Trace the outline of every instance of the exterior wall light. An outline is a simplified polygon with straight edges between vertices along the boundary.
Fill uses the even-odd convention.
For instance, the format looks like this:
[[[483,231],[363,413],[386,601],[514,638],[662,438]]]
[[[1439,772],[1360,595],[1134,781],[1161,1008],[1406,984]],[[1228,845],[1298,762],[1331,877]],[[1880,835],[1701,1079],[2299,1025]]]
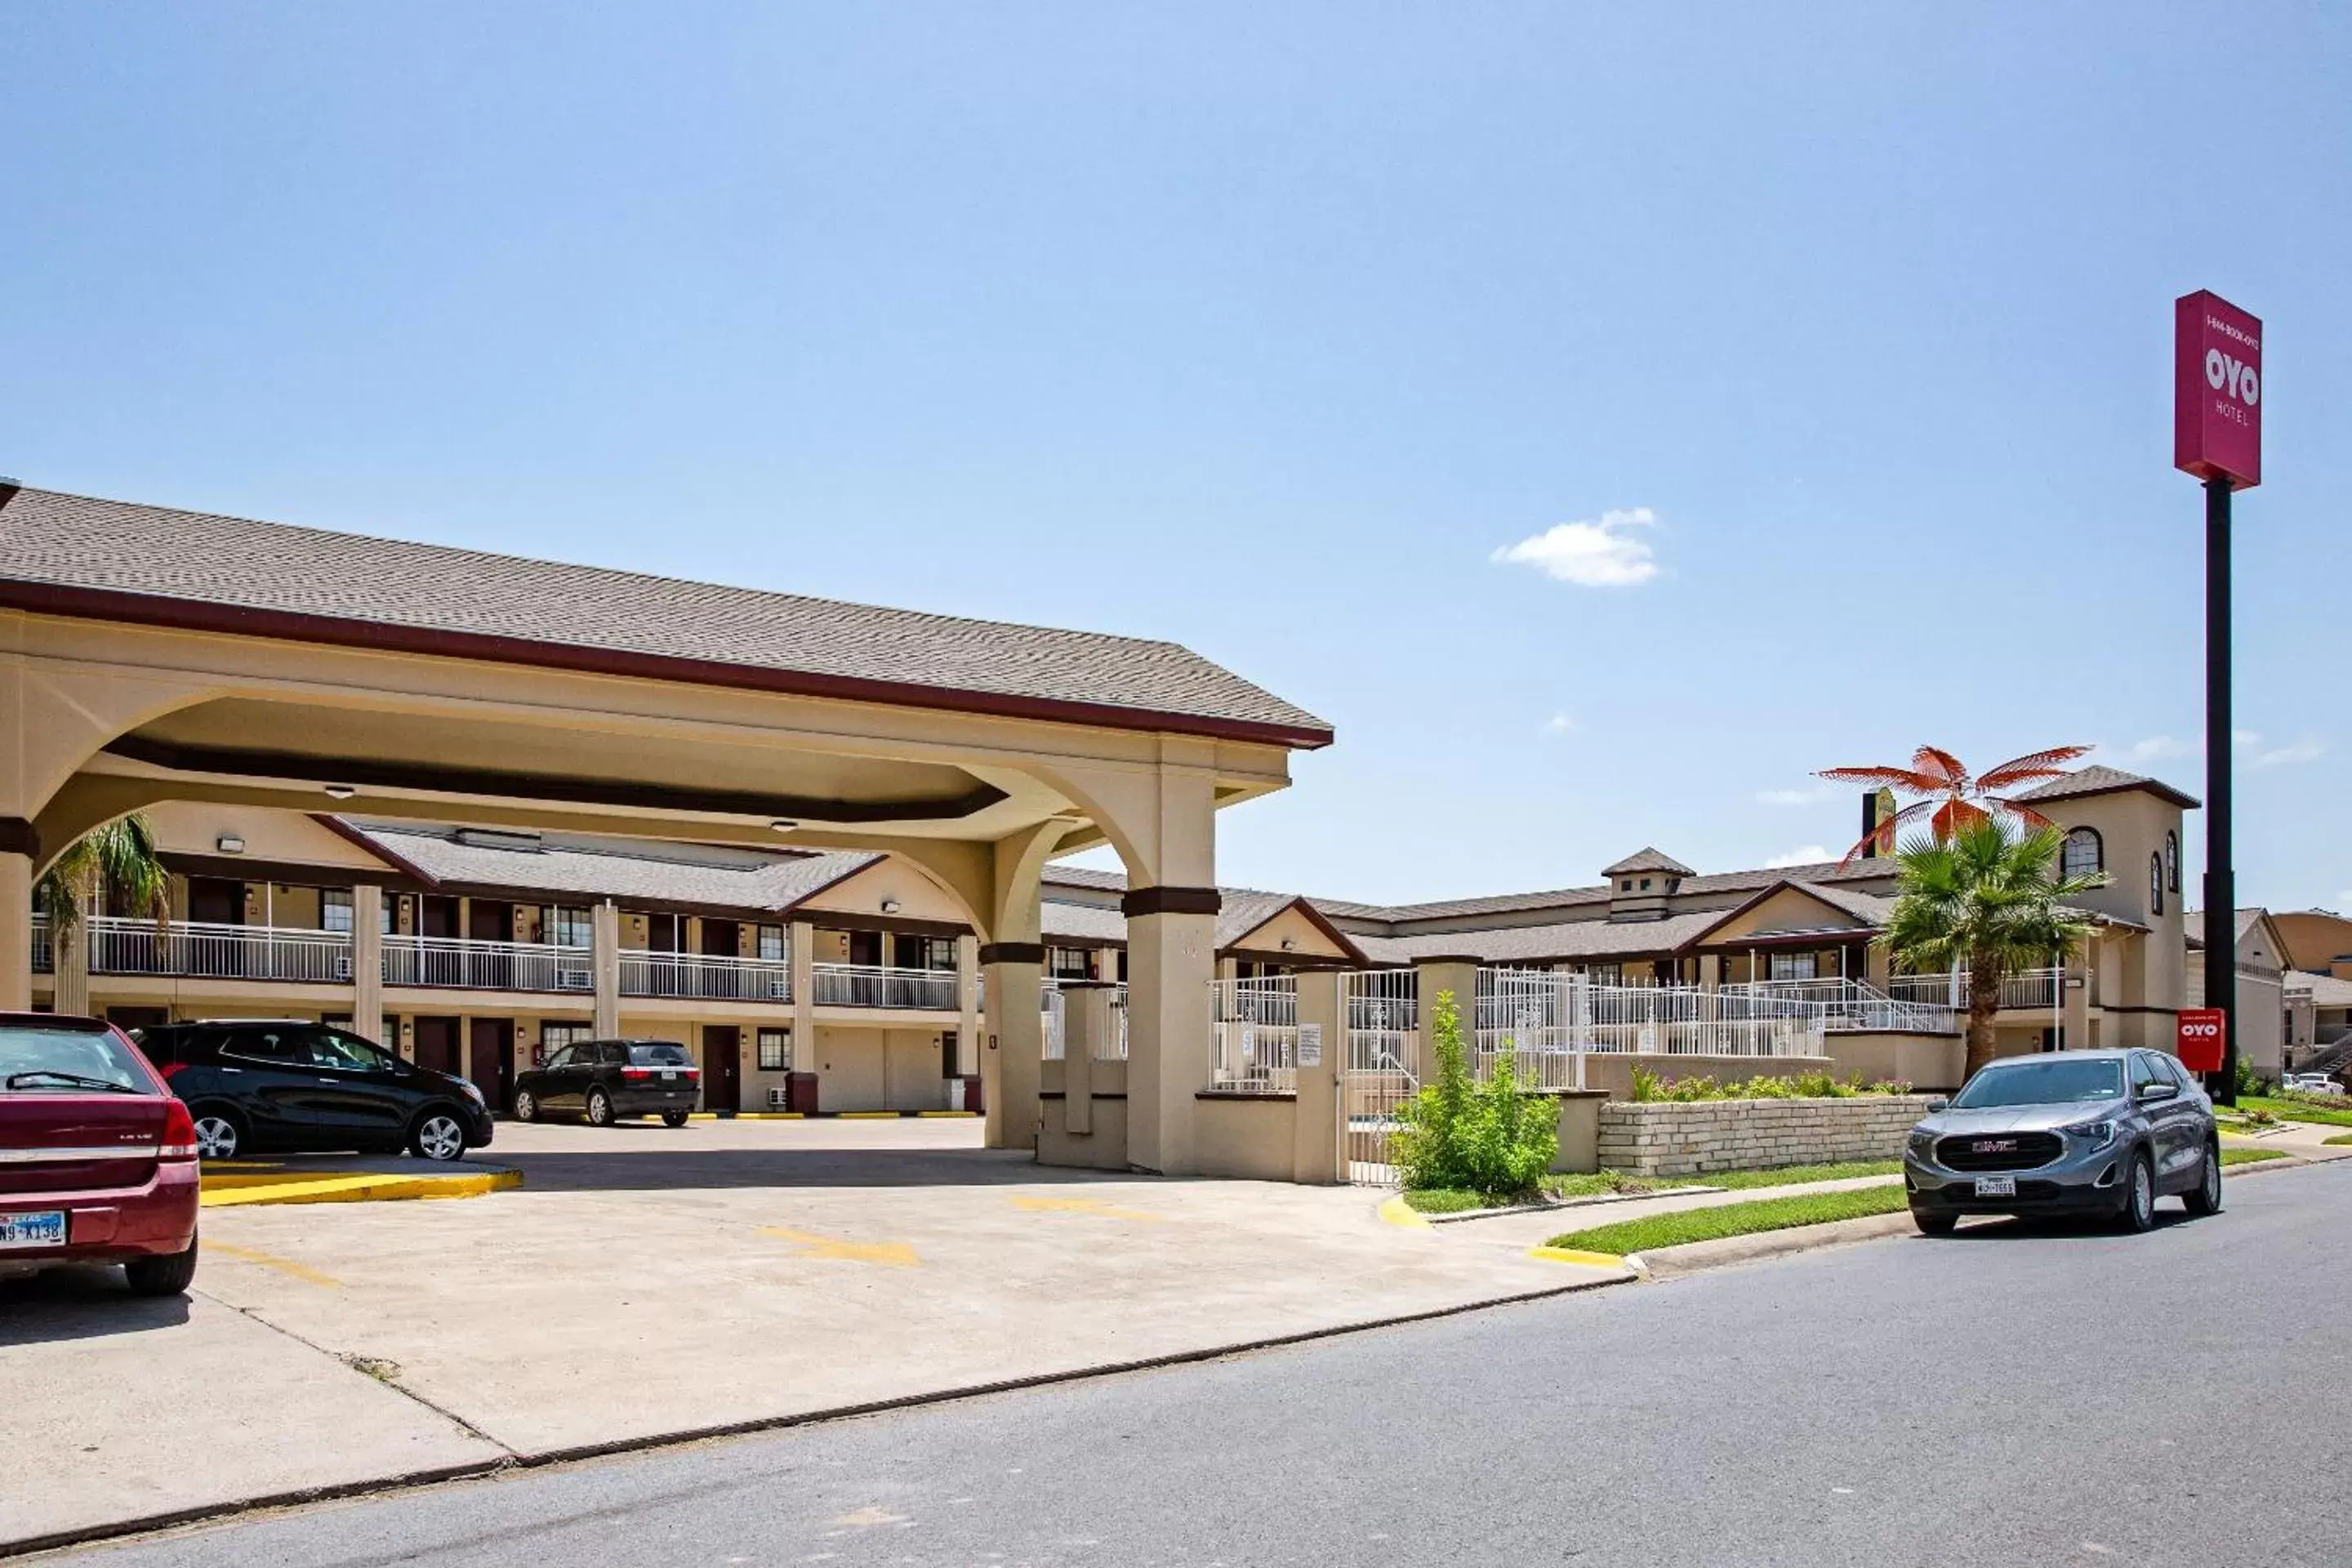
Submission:
[[[222,835],[216,840],[216,848],[220,853],[231,855],[242,854],[246,848],[245,841],[241,837],[231,835]]]
[[[344,784],[329,784],[324,787],[324,793],[331,798],[338,800],[347,800],[353,797],[357,792],[354,786]]]
[[[881,900],[879,908],[882,913],[887,915],[896,914],[901,907],[899,900],[894,898],[887,898]]]
[[[788,833],[794,830],[799,825],[794,821],[787,819],[774,819],[769,825],[772,830],[780,833]]]

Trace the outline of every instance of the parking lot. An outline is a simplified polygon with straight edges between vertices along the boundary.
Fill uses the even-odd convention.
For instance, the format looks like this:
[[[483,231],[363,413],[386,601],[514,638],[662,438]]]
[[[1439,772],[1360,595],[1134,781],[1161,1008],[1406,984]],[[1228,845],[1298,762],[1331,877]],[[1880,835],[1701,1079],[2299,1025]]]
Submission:
[[[0,1447],[65,1457],[48,1485],[0,1501],[0,1541],[308,1488],[612,1445],[1191,1353],[1614,1278],[1463,1233],[1385,1225],[1366,1190],[1118,1176],[1039,1169],[1026,1156],[983,1151],[975,1121],[892,1121],[502,1126],[482,1161],[523,1171],[523,1187],[465,1200],[207,1209],[196,1294],[185,1303],[131,1302],[98,1274],[0,1286]]]

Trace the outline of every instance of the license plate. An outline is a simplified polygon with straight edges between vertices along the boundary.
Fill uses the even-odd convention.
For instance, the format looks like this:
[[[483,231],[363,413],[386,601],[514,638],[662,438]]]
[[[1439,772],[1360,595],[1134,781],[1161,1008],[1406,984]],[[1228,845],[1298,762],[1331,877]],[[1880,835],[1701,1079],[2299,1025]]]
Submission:
[[[68,1239],[65,1211],[45,1211],[11,1215],[0,1215],[0,1248],[20,1248],[62,1247]]]
[[[2013,1176],[1984,1176],[1974,1179],[1974,1194],[1978,1198],[2013,1197],[2016,1193],[2016,1182]]]
[[[673,1069],[665,1069],[660,1074],[661,1079],[666,1082],[675,1080],[677,1073]]]

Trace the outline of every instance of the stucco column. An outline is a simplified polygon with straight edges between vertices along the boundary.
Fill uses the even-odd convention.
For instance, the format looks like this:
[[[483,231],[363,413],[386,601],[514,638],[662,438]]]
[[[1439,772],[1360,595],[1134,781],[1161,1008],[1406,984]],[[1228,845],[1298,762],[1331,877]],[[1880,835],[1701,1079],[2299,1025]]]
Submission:
[[[986,1040],[982,1055],[982,1094],[986,1123],[986,1146],[992,1148],[1035,1149],[1044,1036],[1040,1004],[1044,954],[1040,944],[1001,942],[980,947],[977,957],[984,971],[987,995]]]
[[[1340,1097],[1340,1075],[1347,1058],[1346,1010],[1340,974],[1335,971],[1308,971],[1298,975],[1297,999],[1299,1048],[1296,1077],[1297,1098],[1294,1128],[1293,1180],[1304,1184],[1332,1184],[1345,1178],[1345,1117]],[[1319,1031],[1319,1061],[1308,1061],[1310,1041]]]
[[[808,921],[794,921],[790,927],[788,942],[789,985],[793,1013],[793,1047],[791,1059],[794,1072],[814,1072],[817,1061],[815,1035],[814,972],[814,926]]]
[[[976,1074],[981,1046],[980,981],[977,938],[968,932],[956,938],[958,1015],[956,1074],[961,1078]],[[961,1109],[963,1101],[959,1099],[954,1109]]]
[[[1436,1074],[1435,1022],[1437,997],[1441,992],[1451,993],[1461,1021],[1463,1043],[1475,1077],[1475,1008],[1477,958],[1455,955],[1425,957],[1417,964],[1419,1005],[1418,1061],[1412,1068],[1417,1080],[1426,1083]]]
[[[2085,942],[2084,953],[2065,965],[2060,977],[2062,1039],[2065,1049],[2075,1050],[2091,1048],[2090,1012],[2095,1001],[2093,993],[2100,943],[2095,936]]]
[[[1129,1161],[1136,1168],[1174,1175],[1199,1170],[1195,1141],[1195,1096],[1209,1087],[1212,1053],[1211,982],[1214,975],[1214,921],[1220,900],[1214,888],[1152,887],[1132,889],[1125,896],[1129,956]]]
[[[366,1039],[382,1043],[383,1027],[383,970],[382,936],[383,890],[378,885],[358,884],[352,888],[352,970],[353,984],[352,1032]]]
[[[53,1006],[57,1014],[84,1016],[90,1015],[89,957],[90,931],[88,922],[91,912],[89,899],[78,890],[73,897],[79,916],[72,929],[51,932],[54,987]]]
[[[0,1011],[28,1011],[31,1005],[32,987],[31,929],[32,860],[29,852],[20,853],[0,845]]]
[[[1110,1004],[1110,984],[1099,982],[1068,982],[1061,988],[1065,1004],[1064,1131],[1074,1135],[1091,1135],[1093,1088],[1097,1060],[1115,1026]]]
[[[598,1037],[612,1038],[620,1035],[620,947],[619,913],[615,905],[609,900],[595,905],[592,911],[592,964],[593,979],[593,1030]]]

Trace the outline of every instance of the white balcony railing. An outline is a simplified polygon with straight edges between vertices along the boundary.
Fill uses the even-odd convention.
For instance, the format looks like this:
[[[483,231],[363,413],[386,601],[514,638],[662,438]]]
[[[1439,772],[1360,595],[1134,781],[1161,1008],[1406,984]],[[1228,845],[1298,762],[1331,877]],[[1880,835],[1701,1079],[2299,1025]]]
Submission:
[[[837,963],[819,963],[813,966],[814,1002],[819,1005],[947,1011],[959,1011],[957,972],[950,970],[931,970]]]
[[[1743,989],[1708,991],[1695,987],[1600,985],[1573,974],[1491,967],[1479,970],[1474,1049],[1477,1074],[1483,1079],[1507,1056],[1521,1084],[1551,1089],[1583,1087],[1583,1057],[1593,1052],[1753,1058],[1821,1057],[1832,1005]]]
[[[396,934],[383,937],[383,983],[396,986],[588,994],[594,988],[592,951],[583,947]]]
[[[791,1000],[789,960],[627,949],[620,953],[620,992],[624,996],[667,997],[785,1003]],[[817,999],[824,1000],[821,984]]]
[[[152,919],[93,916],[85,922],[91,974],[150,975],[188,978],[263,979],[302,983],[349,984],[352,978],[352,941],[347,933],[297,928],[257,927],[205,922],[175,922],[161,930]]]
[[[1965,1013],[1969,1002],[1969,972],[1965,969],[1955,972],[1891,976],[1889,990],[1895,1000],[1935,1004]],[[2053,966],[2015,972],[2003,977],[2000,994],[2000,1008],[2047,1012],[2057,1005],[2064,972]]]

